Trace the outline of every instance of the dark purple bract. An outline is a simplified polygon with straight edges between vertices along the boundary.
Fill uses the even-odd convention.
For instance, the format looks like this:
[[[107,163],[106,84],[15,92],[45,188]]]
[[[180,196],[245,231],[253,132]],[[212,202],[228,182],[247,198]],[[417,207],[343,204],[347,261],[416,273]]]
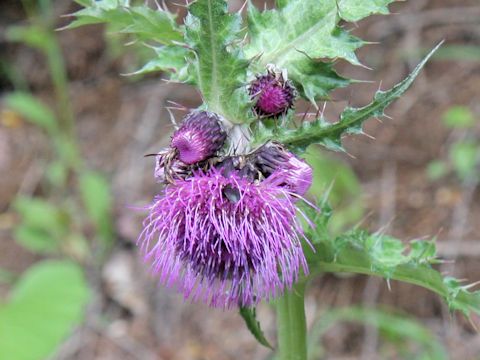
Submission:
[[[205,111],[195,111],[188,114],[179,128],[172,136],[171,147],[175,149],[178,153],[178,159],[186,164],[193,164],[205,160],[215,154],[224,144],[226,137],[226,133],[223,128],[219,116],[214,113]]]

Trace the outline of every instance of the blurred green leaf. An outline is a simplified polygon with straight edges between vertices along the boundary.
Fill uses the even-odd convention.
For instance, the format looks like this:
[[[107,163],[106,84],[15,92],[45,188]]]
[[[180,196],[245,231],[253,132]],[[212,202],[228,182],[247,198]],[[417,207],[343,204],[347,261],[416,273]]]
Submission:
[[[331,206],[335,208],[335,212],[330,220],[330,228],[334,233],[346,225],[352,225],[361,219],[363,212],[362,201],[361,197],[362,189],[357,177],[351,168],[341,161],[332,157],[327,153],[318,148],[310,147],[305,154],[305,160],[313,167],[313,183],[308,193],[314,198],[321,198],[330,188],[328,200]]]
[[[436,53],[434,59],[436,60],[459,61],[469,61],[476,62],[480,61],[480,47],[477,45],[446,45]]]
[[[0,268],[0,284],[8,284],[14,282],[16,278],[16,274],[12,273],[12,272],[2,268]],[[1,302],[0,304],[0,310],[1,308]]]
[[[57,126],[55,116],[51,110],[36,98],[30,94],[21,92],[15,92],[6,96],[5,101],[6,106],[12,110],[18,113],[27,120],[36,125],[50,132],[54,132]]]
[[[96,226],[101,235],[107,240],[112,237],[112,230],[110,214],[112,207],[112,201],[110,187],[106,179],[100,174],[93,172],[87,172],[80,175],[79,184],[80,193],[87,213]]]
[[[65,253],[77,260],[81,262],[85,260],[88,256],[90,251],[89,243],[83,234],[75,232],[71,232],[73,233],[68,234],[66,240],[63,245],[64,245],[62,249]]]
[[[15,240],[24,247],[32,252],[48,254],[57,252],[59,248],[59,244],[57,239],[50,233],[44,230],[29,226],[21,225],[15,229],[14,234]]]
[[[68,172],[68,170],[63,162],[59,161],[55,161],[48,165],[47,169],[46,174],[47,179],[51,182],[51,184],[57,187],[61,187],[64,186],[67,180]]]
[[[73,0],[80,5],[81,5],[85,7],[89,6],[91,4],[91,0]]]
[[[21,223],[16,229],[14,233],[16,241],[30,251],[47,254],[58,251],[60,244],[68,232],[70,224],[70,217],[66,212],[52,204],[40,198],[35,198],[19,197],[13,203],[14,209],[18,212],[21,217]]]
[[[475,122],[474,116],[470,109],[464,106],[452,106],[444,113],[442,118],[443,122],[447,127],[452,128],[469,128],[473,126]]]
[[[435,160],[431,162],[430,162],[427,167],[427,173],[428,177],[432,180],[437,180],[444,176],[448,171],[448,167],[446,163],[444,161],[440,160]]]
[[[255,338],[260,344],[273,350],[273,348],[266,338],[264,334],[260,324],[256,317],[256,311],[255,307],[240,307],[239,312],[244,320],[247,327]]]
[[[452,144],[450,151],[450,157],[456,172],[460,178],[464,179],[474,174],[475,167],[479,159],[480,155],[480,149],[479,145],[471,141],[463,141]]]
[[[53,40],[53,36],[50,31],[43,27],[35,25],[30,25],[26,26],[12,26],[8,28],[7,27],[6,36],[9,41],[16,42],[21,42],[29,46],[40,50],[43,52],[47,52],[52,45]]]
[[[57,347],[73,328],[81,321],[84,307],[89,297],[89,291],[80,267],[73,263],[64,261],[46,261],[31,267],[20,279],[11,293],[9,301],[0,308],[0,359],[11,360],[42,360],[52,355]]]
[[[61,161],[64,165],[66,167],[76,168],[82,161],[75,140],[66,135],[60,134],[54,138],[56,150]]]
[[[318,320],[314,323],[310,332],[308,344],[309,348],[309,359],[314,360],[322,357],[322,350],[319,346],[320,339],[323,337],[327,330],[337,323],[346,321],[367,324],[376,328],[379,330],[381,338],[393,343],[395,348],[400,351],[395,355],[401,358],[411,360],[416,359],[429,360],[440,360],[447,359],[446,352],[443,346],[429,329],[423,326],[412,318],[410,318],[404,314],[396,314],[383,309],[373,309],[357,307],[345,307],[347,308],[332,309],[320,316]],[[410,348],[407,345],[417,345]]]
[[[23,224],[32,228],[42,229],[53,233],[57,232],[61,232],[68,226],[69,220],[65,213],[52,204],[39,198],[18,197],[14,202],[13,206],[17,212],[21,215]]]

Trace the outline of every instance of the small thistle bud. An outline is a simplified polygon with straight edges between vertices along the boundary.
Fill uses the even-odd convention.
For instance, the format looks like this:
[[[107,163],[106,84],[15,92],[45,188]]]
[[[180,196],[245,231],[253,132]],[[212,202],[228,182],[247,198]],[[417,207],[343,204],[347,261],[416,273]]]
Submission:
[[[226,137],[226,133],[222,126],[219,116],[213,113],[205,111],[195,111],[188,114],[184,120],[181,126],[172,136],[171,147],[177,150],[178,159],[184,163],[190,165],[207,159],[215,154],[224,144]]]
[[[286,77],[283,73],[273,69],[269,69],[266,75],[257,75],[255,80],[251,82],[249,89],[249,93],[251,97],[255,102],[253,109],[257,116],[266,118],[279,116],[286,113],[290,109],[292,108],[296,95],[296,91],[293,85]]]
[[[313,178],[313,172],[311,167],[304,161],[285,149],[279,143],[268,143],[261,147],[255,154],[254,160],[257,167],[265,177],[273,176],[292,192],[302,197],[311,186]]]

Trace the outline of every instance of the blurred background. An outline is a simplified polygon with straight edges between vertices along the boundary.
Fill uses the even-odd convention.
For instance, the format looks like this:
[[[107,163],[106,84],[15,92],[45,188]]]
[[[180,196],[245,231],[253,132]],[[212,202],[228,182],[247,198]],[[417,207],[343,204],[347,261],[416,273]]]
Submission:
[[[100,25],[55,32],[71,20],[62,16],[81,8],[69,0],[2,0],[0,16],[0,270],[0,360],[47,359],[120,359],[124,360],[177,359],[270,359],[270,351],[257,344],[235,311],[222,311],[184,302],[178,294],[157,285],[138,255],[135,245],[144,212],[137,209],[149,203],[160,187],[153,180],[154,159],[143,155],[156,152],[168,143],[172,127],[165,107],[177,103],[192,109],[200,104],[199,94],[189,86],[164,82],[161,73],[145,76],[124,76],[140,68],[154,54],[136,44],[125,46],[126,36],[112,34],[112,29]],[[391,119],[367,121],[366,131],[370,136],[347,138],[345,143],[349,156],[311,148],[308,157],[315,168],[315,183],[310,196],[319,196],[335,179],[331,199],[335,214],[331,225],[333,234],[360,222],[371,231],[382,230],[404,240],[436,237],[440,258],[452,260],[439,266],[444,273],[473,282],[480,279],[480,195],[478,190],[480,153],[480,4],[474,0],[418,0],[393,4],[390,16],[375,16],[349,27],[353,33],[373,43],[359,50],[358,57],[369,69],[338,62],[339,74],[366,81],[335,92],[324,113],[332,120],[346,105],[365,106],[378,88],[387,89],[405,76],[426,52],[443,39],[445,43],[406,94],[386,110]],[[392,281],[389,288],[383,279],[344,275],[324,275],[309,286],[307,302],[308,323],[312,330],[309,345],[313,359],[480,359],[480,336],[475,329],[476,318],[469,322],[459,314],[452,315],[439,297],[417,287]],[[268,304],[262,304],[257,312],[268,339],[275,339],[274,311]],[[167,0],[168,7],[183,17],[184,9]],[[231,0],[231,10],[239,10],[243,1]],[[300,103],[297,112],[307,111],[308,105]],[[186,113],[178,110],[173,112],[178,120]]]

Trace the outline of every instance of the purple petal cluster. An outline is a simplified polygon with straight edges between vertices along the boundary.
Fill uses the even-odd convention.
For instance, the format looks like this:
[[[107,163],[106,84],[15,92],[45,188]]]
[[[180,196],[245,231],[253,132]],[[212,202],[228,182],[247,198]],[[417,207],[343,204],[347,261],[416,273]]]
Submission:
[[[278,183],[276,175],[257,183],[235,172],[226,175],[221,171],[214,168],[206,173],[198,172],[190,178],[177,180],[174,184],[168,185],[149,208],[150,212],[144,223],[144,229],[139,240],[146,259],[152,263],[154,272],[158,274],[162,283],[177,286],[186,298],[202,301],[214,307],[248,306],[255,304],[262,299],[272,299],[297,280],[300,268],[308,272],[300,241],[303,231],[296,218],[297,209],[288,189]]]

